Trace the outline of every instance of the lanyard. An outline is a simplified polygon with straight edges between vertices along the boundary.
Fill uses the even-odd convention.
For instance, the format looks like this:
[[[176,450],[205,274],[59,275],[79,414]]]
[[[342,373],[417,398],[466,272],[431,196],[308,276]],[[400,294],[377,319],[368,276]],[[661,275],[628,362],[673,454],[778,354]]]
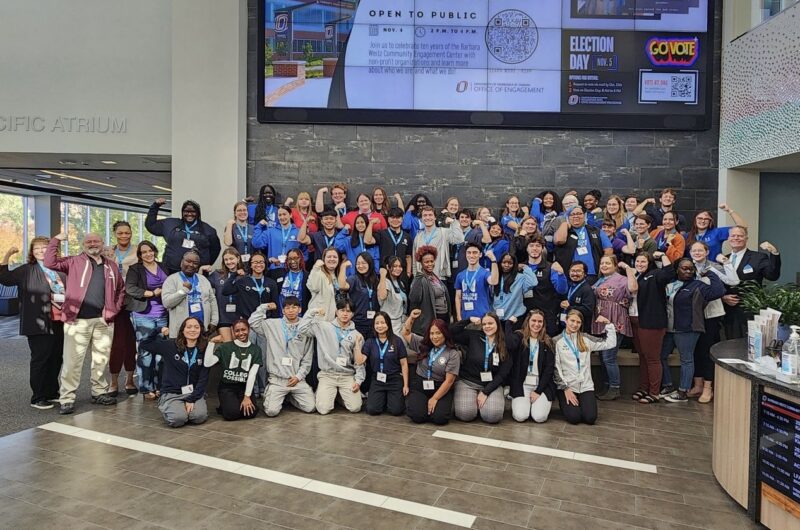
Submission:
[[[288,350],[289,342],[293,339],[298,335],[298,331],[296,327],[290,328],[286,325],[285,319],[281,319],[281,324],[288,354]],[[289,334],[291,329],[291,335]]]
[[[432,240],[436,235],[438,231],[438,228],[434,228],[430,233],[431,234],[427,234],[423,232],[423,238],[425,245],[430,245]]]
[[[587,237],[586,227],[585,226],[578,229],[576,230],[578,237],[578,242],[577,246],[580,247],[586,247]]]
[[[288,240],[291,235],[292,226],[291,225],[286,229],[284,229],[281,225],[282,245],[282,253],[285,254],[286,249]]]
[[[373,308],[373,297],[374,289],[365,284],[365,287],[368,295],[369,305],[369,309],[372,310]]]
[[[53,292],[58,293],[62,292],[62,287],[58,280],[59,279],[56,273],[52,270],[46,267],[40,261],[36,261],[42,271],[48,278],[51,284],[51,288]]]
[[[578,289],[585,283],[585,279],[579,283],[570,288],[568,292],[568,301],[572,302],[571,301],[573,296]]]
[[[274,221],[274,216],[275,206],[270,204],[269,209],[265,209],[265,215],[266,219],[270,221]]]
[[[610,276],[601,276],[596,282],[594,285],[595,288],[598,288],[610,278]]]
[[[375,338],[376,343],[378,346],[380,359],[380,363],[379,372],[384,372],[384,358],[389,346],[389,340],[382,344],[378,338]]]
[[[191,368],[196,362],[198,351],[197,347],[192,348],[192,355],[190,359],[188,350],[184,352],[183,359],[187,366],[187,386],[190,381],[190,374]]]
[[[235,302],[234,295],[230,295],[229,294],[228,299],[229,304],[234,304]],[[228,274],[226,279],[229,279],[232,275],[236,275],[236,272],[230,271]]]
[[[254,285],[254,289],[259,293],[259,299],[265,289],[264,284],[264,279],[262,276],[261,280],[260,285],[257,279],[252,276],[250,277]]]
[[[191,289],[189,294],[193,294],[199,292],[197,288],[199,283],[199,281],[196,274],[189,278],[181,271],[180,274],[181,277],[184,282],[189,282],[191,285]]]
[[[336,236],[336,235],[329,237],[323,232],[322,234],[324,239],[326,248],[333,246]]]
[[[465,281],[464,279],[466,289],[464,289],[473,293],[477,293],[476,288],[476,277],[478,273],[478,270],[472,271],[472,276],[470,279],[470,273],[469,269],[464,271],[464,275]]]
[[[485,255],[489,250],[493,250],[494,246],[496,243],[496,241],[493,241],[489,243],[484,245],[483,253],[485,257]]]
[[[570,349],[574,355],[577,363],[578,370],[579,372],[581,368],[580,363],[580,353],[575,345],[566,334],[564,336],[565,342]]]
[[[393,242],[393,244],[395,251],[395,256],[397,252],[397,248],[401,242],[403,238],[403,234],[402,229],[397,237],[396,238],[394,233],[391,229],[387,230],[387,231],[390,237]]]
[[[242,230],[242,226],[237,224],[236,227],[242,239],[244,246],[244,254],[248,253],[248,234],[249,228],[246,224]]]
[[[684,286],[684,282],[676,280],[668,285],[666,290],[666,294],[668,298],[672,297]]]
[[[490,347],[488,340],[484,339],[484,346],[485,344],[484,353],[484,371],[489,371],[489,357],[495,349],[495,345],[493,343]]]
[[[191,225],[187,225],[184,221],[184,231],[186,235],[186,239],[191,239],[192,229],[196,226],[198,221],[196,219]]]
[[[336,210],[340,217],[343,217],[347,212],[346,207],[344,207]]]
[[[539,344],[538,340],[529,340],[529,364],[528,373],[533,374],[535,363],[536,357],[539,351]]]
[[[365,251],[364,239],[362,234],[359,234],[359,244],[357,248],[356,246],[356,250],[360,253]]]
[[[666,247],[666,239],[667,231],[663,230],[657,235],[656,240],[658,250],[662,251],[667,248]]]
[[[126,258],[131,251],[132,247],[130,245],[127,250],[126,250],[124,254],[120,252],[117,248],[114,249],[117,263],[120,271],[121,273],[123,268],[122,265],[123,260]]]
[[[288,284],[291,292],[299,292],[299,288],[302,277],[302,271],[295,272],[289,271],[287,276],[288,278]]]
[[[348,329],[341,329],[338,325],[334,324],[333,325],[336,334],[339,352],[341,352],[343,343],[343,339],[348,338],[351,334],[352,330]]]
[[[432,368],[435,362],[440,356],[444,351],[444,345],[438,348],[434,348],[430,351],[427,374],[427,379],[432,379]]]

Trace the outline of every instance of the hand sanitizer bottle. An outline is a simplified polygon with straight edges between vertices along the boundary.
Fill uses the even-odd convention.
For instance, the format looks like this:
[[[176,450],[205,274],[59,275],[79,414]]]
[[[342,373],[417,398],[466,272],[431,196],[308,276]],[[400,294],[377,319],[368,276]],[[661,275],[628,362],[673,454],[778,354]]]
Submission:
[[[800,377],[798,373],[800,370],[800,332],[800,326],[790,326],[792,331],[790,337],[784,344],[782,349],[781,364],[781,369],[777,379],[792,384],[800,384]]]

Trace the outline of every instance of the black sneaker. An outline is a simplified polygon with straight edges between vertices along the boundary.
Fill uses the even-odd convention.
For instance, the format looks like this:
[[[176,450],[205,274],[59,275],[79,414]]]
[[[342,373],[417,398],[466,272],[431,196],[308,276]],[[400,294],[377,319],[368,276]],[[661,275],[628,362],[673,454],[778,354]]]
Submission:
[[[109,405],[113,405],[117,404],[117,398],[113,397],[108,394],[102,394],[97,396],[92,396],[91,400],[94,404],[107,406]]]
[[[59,414],[64,415],[72,414],[74,411],[74,404],[72,403],[68,403],[66,404],[61,404],[59,412]]]
[[[675,392],[675,388],[673,386],[669,385],[667,386],[662,387],[658,397],[662,398],[663,400],[667,396]]]
[[[53,404],[45,400],[40,400],[34,403],[31,403],[31,407],[41,410],[44,410],[51,409],[55,406]]]
[[[671,393],[663,398],[667,401],[673,403],[683,403],[688,402],[687,391],[678,390],[672,393]]]

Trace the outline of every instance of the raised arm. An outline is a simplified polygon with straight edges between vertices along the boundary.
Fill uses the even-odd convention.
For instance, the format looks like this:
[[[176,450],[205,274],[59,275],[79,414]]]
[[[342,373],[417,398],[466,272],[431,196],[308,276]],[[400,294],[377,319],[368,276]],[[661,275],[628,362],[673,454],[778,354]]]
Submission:
[[[325,195],[328,191],[328,187],[323,187],[318,189],[315,200],[315,209],[317,214],[321,214],[325,208],[324,199]]]
[[[377,292],[378,300],[381,302],[385,301],[388,296],[388,293],[386,285],[387,281],[387,272],[386,268],[381,267],[380,272],[380,279],[377,288]]]
[[[364,235],[364,245],[374,245],[376,242],[373,232],[375,225],[380,223],[380,220],[376,218],[371,218],[368,223]]]
[[[158,220],[157,217],[159,209],[166,201],[162,198],[158,198],[149,208],[145,221],[145,227],[151,234],[163,237],[164,233],[163,224],[164,226],[164,220]]]

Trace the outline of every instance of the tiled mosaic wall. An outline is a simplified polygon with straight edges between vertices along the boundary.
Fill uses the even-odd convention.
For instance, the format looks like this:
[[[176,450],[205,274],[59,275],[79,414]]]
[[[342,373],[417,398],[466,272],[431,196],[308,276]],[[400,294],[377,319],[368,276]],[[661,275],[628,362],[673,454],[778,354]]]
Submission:
[[[750,32],[725,45],[723,56],[722,84],[724,92],[720,122],[720,166],[728,168],[800,152],[800,24],[800,3],[786,10]]]

